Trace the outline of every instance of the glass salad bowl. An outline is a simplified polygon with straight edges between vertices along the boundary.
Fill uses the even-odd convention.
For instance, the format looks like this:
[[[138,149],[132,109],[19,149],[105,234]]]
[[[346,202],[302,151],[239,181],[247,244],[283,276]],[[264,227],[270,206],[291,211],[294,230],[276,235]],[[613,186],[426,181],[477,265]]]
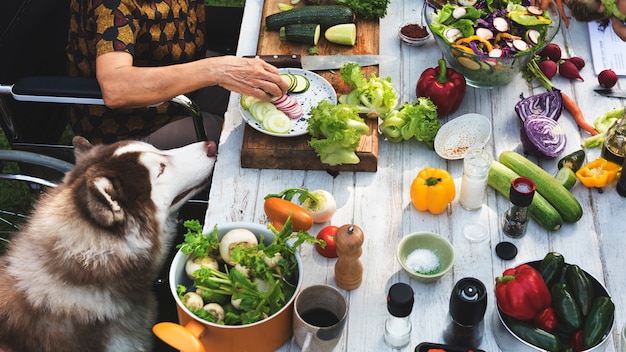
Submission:
[[[493,88],[507,84],[517,77],[532,57],[552,40],[558,32],[561,20],[557,10],[553,4],[545,11],[533,6],[508,5],[508,8],[498,9],[491,12],[487,10],[478,10],[474,7],[458,5],[455,0],[451,0],[443,6],[428,1],[424,9],[424,17],[429,28],[449,65],[464,75],[468,85],[478,88]],[[473,3],[478,4],[487,2],[479,1]]]

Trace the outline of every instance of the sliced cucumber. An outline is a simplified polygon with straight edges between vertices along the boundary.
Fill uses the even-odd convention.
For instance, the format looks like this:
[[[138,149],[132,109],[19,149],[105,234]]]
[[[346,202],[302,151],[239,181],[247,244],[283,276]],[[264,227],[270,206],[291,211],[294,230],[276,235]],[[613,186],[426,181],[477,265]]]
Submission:
[[[251,104],[255,102],[256,101],[260,101],[260,100],[251,96],[249,96],[241,95],[240,99],[240,103],[243,108],[247,110],[249,110]]]
[[[575,184],[577,180],[577,177],[574,171],[568,167],[562,167],[556,174],[555,176],[556,180],[560,183],[567,189],[571,189]]]
[[[308,79],[304,76],[299,74],[292,74],[296,83],[295,82],[295,86],[291,89],[291,92],[297,93],[301,93],[306,91],[310,87],[310,83]]]
[[[292,122],[287,115],[279,110],[267,112],[263,118],[262,126],[266,131],[282,134],[286,133],[290,131],[292,127]]]
[[[272,111],[278,111],[278,110],[273,103],[259,100],[252,103],[249,108],[250,114],[258,121],[262,123],[267,115]]]

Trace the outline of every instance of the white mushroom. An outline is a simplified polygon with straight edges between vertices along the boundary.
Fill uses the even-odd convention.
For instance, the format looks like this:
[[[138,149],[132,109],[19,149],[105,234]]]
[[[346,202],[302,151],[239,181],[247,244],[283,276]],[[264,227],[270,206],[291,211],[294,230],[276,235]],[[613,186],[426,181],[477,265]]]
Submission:
[[[221,258],[227,263],[231,265],[235,264],[231,259],[231,254],[235,247],[251,248],[258,245],[258,240],[255,234],[249,230],[240,228],[231,230],[224,235],[220,242],[219,246],[219,250]]]

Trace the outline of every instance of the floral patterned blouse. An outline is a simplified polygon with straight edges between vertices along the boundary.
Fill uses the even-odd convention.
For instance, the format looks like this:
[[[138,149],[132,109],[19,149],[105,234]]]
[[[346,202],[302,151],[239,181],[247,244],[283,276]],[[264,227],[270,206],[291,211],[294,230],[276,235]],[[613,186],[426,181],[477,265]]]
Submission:
[[[160,66],[196,60],[204,56],[204,0],[72,0],[68,48],[69,74],[73,76],[95,77],[95,61],[97,56],[114,51],[123,51],[132,54],[135,66]],[[167,102],[158,106],[135,109],[111,109],[104,106],[90,105],[75,105],[70,110],[70,124],[75,134],[83,136],[93,143],[110,143],[124,139],[141,139],[170,122],[185,116],[185,110],[179,106]]]

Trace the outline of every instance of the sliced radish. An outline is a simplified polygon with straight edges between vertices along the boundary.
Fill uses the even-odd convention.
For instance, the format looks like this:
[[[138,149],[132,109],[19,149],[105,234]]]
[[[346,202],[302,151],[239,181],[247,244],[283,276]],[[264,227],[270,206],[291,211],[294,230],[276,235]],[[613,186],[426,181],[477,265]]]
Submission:
[[[497,58],[502,56],[503,53],[501,49],[499,48],[494,48],[488,53],[489,57]]]
[[[543,11],[540,7],[532,5],[527,7],[527,11],[531,14],[537,16],[543,15]]]
[[[458,3],[464,6],[471,6],[475,5],[478,0],[459,0]]]
[[[540,35],[541,35],[539,31],[533,29],[529,29],[525,34],[525,36],[528,42],[532,45],[537,45],[539,41]]]
[[[458,19],[465,15],[467,12],[467,10],[463,7],[457,7],[453,10],[452,14],[453,18]]]
[[[486,40],[489,40],[493,38],[494,36],[493,32],[490,29],[482,27],[477,29],[476,30],[476,35]]]
[[[501,17],[495,17],[493,20],[493,25],[496,30],[500,32],[506,32],[509,30],[509,26],[508,22],[505,18]]]
[[[517,39],[512,42],[513,47],[519,51],[524,51],[529,49],[530,48],[528,44],[524,40],[518,39]]]
[[[448,41],[452,43],[458,39],[462,38],[463,36],[462,32],[457,28],[449,28],[445,29],[443,34]]]

